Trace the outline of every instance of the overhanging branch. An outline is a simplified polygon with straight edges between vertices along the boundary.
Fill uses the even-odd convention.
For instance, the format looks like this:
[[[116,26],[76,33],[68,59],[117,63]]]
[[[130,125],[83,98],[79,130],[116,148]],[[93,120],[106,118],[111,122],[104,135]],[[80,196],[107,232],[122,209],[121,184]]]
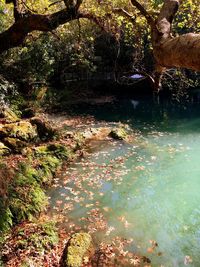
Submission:
[[[14,23],[9,29],[1,33],[0,34],[0,53],[14,47],[18,46],[23,43],[24,39],[26,38],[28,34],[34,31],[41,31],[46,32],[51,31],[55,29],[59,26],[64,24],[70,21],[80,18],[82,16],[78,13],[69,11],[67,8],[60,11],[54,13],[50,15],[30,14],[27,17],[21,18]]]

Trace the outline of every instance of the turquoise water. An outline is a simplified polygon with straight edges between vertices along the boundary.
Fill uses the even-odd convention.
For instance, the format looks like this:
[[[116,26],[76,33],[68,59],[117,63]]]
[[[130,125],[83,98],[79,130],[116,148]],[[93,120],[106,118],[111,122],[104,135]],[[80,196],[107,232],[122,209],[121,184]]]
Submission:
[[[125,240],[122,247],[115,252],[116,257],[120,255],[128,259],[124,263],[119,261],[112,266],[144,266],[142,265],[134,265],[133,258],[133,253],[146,256],[151,262],[151,266],[163,266],[167,267],[184,266],[200,266],[200,146],[200,119],[198,107],[176,107],[168,105],[164,107],[143,102],[138,105],[136,110],[127,105],[113,108],[113,113],[106,117],[106,125],[119,120],[128,123],[133,130],[135,137],[134,141],[129,144],[119,141],[94,142],[92,151],[83,159],[64,170],[61,177],[57,177],[53,189],[49,192],[51,207],[51,214],[58,217],[63,225],[72,231],[87,230],[92,234],[96,243],[117,242]],[[101,111],[95,110],[97,117],[102,115],[105,110],[101,107]]]

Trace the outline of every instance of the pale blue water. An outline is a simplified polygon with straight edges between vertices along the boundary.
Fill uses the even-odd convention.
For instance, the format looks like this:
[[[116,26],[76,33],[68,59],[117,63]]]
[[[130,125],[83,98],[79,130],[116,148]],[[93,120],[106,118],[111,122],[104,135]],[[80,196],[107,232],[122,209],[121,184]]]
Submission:
[[[68,225],[69,229],[90,231],[98,242],[103,241],[109,241],[116,237],[131,239],[132,243],[125,248],[131,252],[136,252],[149,258],[152,266],[178,267],[187,265],[196,267],[200,267],[200,119],[198,106],[179,108],[168,105],[163,112],[158,112],[159,106],[149,106],[147,102],[143,102],[133,111],[130,106],[125,105],[115,109],[113,113],[107,116],[107,123],[120,120],[129,124],[133,129],[137,129],[137,135],[135,141],[129,145],[120,141],[116,142],[110,141],[94,143],[94,149],[88,156],[67,169],[56,181],[55,187],[50,191],[52,214],[58,213],[69,219]],[[103,117],[103,108],[99,114],[95,108],[96,116]],[[152,249],[152,240],[159,245]],[[103,225],[98,223],[104,221]],[[119,111],[123,110],[120,116]]]

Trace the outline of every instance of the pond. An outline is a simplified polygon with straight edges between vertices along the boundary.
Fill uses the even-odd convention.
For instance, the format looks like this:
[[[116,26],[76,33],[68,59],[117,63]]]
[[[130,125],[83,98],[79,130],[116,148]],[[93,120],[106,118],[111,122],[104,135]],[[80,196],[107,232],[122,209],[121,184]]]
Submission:
[[[73,231],[82,230],[90,231],[96,242],[115,242],[116,245],[119,240],[124,240],[124,246],[119,245],[118,253],[126,259],[125,263],[119,263],[114,266],[133,266],[134,262],[131,252],[146,256],[151,262],[151,266],[159,266],[172,267],[189,265],[199,267],[200,241],[200,112],[198,103],[175,105],[168,102],[160,103],[145,99],[138,99],[136,107],[132,102],[127,100],[111,106],[91,107],[84,111],[88,114],[92,114],[97,118],[105,121],[106,126],[118,121],[127,123],[133,129],[135,136],[135,141],[130,144],[119,141],[94,142],[92,150],[89,155],[64,170],[61,176],[56,178],[54,186],[49,192],[50,202],[51,207],[50,212],[52,217],[60,218],[64,225]]]

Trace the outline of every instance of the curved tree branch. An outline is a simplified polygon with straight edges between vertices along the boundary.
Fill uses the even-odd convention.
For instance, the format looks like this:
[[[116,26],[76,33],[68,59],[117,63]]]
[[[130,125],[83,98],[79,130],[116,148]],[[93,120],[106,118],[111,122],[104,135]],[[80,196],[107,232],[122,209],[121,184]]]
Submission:
[[[141,15],[143,15],[146,19],[148,23],[151,27],[153,30],[155,27],[155,22],[153,18],[141,4],[136,0],[131,0],[131,4],[134,6],[140,11]]]
[[[5,31],[0,34],[0,53],[14,47],[18,46],[23,43],[28,34],[34,31],[41,31],[46,32],[51,31],[55,29],[59,26],[68,22],[79,18],[82,17],[79,13],[70,11],[67,8],[50,15],[30,14],[26,17],[18,19],[9,29]]]
[[[112,10],[113,12],[121,15],[129,19],[130,21],[135,22],[136,17],[134,17],[136,16],[129,13],[129,12],[122,8],[113,8]]]

